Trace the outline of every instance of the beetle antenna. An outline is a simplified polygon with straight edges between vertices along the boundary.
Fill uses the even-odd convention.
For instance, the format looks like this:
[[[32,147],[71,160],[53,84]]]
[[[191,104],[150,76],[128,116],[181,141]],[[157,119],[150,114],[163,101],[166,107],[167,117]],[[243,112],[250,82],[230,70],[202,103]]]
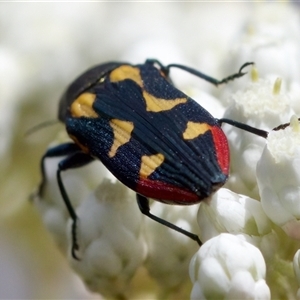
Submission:
[[[34,126],[29,129],[25,132],[25,136],[28,136],[34,133],[39,130],[49,126],[57,124],[59,121],[55,119],[56,120],[51,120],[45,121]]]

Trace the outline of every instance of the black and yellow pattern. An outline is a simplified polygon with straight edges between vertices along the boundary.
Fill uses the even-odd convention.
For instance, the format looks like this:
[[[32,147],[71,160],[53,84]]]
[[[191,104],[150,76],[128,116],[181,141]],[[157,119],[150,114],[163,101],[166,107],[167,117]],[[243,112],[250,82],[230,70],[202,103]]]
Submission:
[[[225,182],[228,174],[228,166],[219,166],[215,145],[215,134],[212,128],[218,130],[219,126],[216,120],[205,110],[194,101],[169,83],[165,77],[161,76],[159,71],[151,62],[138,66],[122,65],[114,69],[103,78],[90,87],[75,99],[70,108],[70,114],[65,121],[67,130],[70,136],[75,136],[78,144],[88,148],[90,155],[101,160],[114,175],[127,186],[147,197],[166,200],[172,202],[177,189],[187,190],[191,195],[186,199],[182,198],[180,204],[198,202],[211,194],[214,190]],[[156,185],[160,181],[168,186],[169,196],[164,192],[164,199],[160,195],[160,189],[156,191]],[[150,191],[143,191],[143,183],[145,179],[152,181],[153,185]],[[222,146],[228,154],[227,138],[222,138]],[[217,135],[222,137],[223,133],[220,129]]]
[[[78,168],[98,158],[117,178],[127,186],[137,192],[137,199],[141,212],[158,222],[186,235],[201,244],[199,237],[151,214],[149,209],[148,196],[166,203],[186,205],[196,203],[209,196],[226,182],[229,170],[229,152],[227,140],[220,126],[224,122],[265,137],[267,132],[230,120],[214,118],[203,108],[192,99],[176,88],[171,82],[169,75],[170,68],[176,67],[195,75],[215,85],[243,76],[242,68],[252,63],[245,63],[238,72],[219,81],[196,70],[182,65],[173,64],[166,66],[155,60],[147,60],[144,64],[132,65],[127,63],[111,62],[94,67],[83,74],[71,84],[61,99],[59,106],[59,119],[65,124],[67,132],[74,142],[61,145],[48,150],[41,159],[42,179],[38,193],[42,194],[46,183],[44,162],[47,157],[66,156],[58,165],[57,180],[64,201],[73,221],[72,232],[73,243],[72,254],[76,258],[77,243],[76,230],[77,217],[61,178],[61,172],[73,168]]]

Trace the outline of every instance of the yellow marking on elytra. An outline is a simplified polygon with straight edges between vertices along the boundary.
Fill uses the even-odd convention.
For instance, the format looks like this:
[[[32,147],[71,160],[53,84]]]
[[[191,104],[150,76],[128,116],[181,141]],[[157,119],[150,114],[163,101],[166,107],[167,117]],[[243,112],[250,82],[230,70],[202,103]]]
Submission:
[[[143,86],[143,82],[141,77],[139,68],[128,65],[124,65],[115,69],[110,73],[109,77],[111,82],[117,82],[122,81],[126,79],[130,79],[137,83],[141,88]]]
[[[71,105],[70,110],[72,117],[84,117],[97,118],[98,114],[94,111],[93,107],[92,107],[96,97],[96,95],[92,93],[87,93],[82,94],[76,99],[74,101]]]
[[[145,178],[146,178],[150,175],[163,163],[164,159],[165,158],[163,154],[159,153],[157,154],[148,156],[146,155],[142,156],[141,158],[140,177]]]
[[[183,133],[183,138],[186,140],[188,140],[196,138],[201,135],[203,135],[203,134],[211,129],[211,126],[206,123],[201,123],[193,122],[189,121],[185,130]]]
[[[170,110],[176,106],[182,103],[186,103],[187,102],[187,98],[178,98],[167,100],[162,98],[158,98],[145,91],[143,91],[143,96],[145,100],[146,104],[146,110],[152,112],[158,112]]]
[[[129,141],[131,137],[131,133],[134,127],[134,126],[133,122],[128,121],[124,121],[117,119],[111,119],[109,123],[112,129],[113,129],[114,137],[113,145],[112,145],[108,155],[111,158],[115,156],[119,147],[125,144]]]

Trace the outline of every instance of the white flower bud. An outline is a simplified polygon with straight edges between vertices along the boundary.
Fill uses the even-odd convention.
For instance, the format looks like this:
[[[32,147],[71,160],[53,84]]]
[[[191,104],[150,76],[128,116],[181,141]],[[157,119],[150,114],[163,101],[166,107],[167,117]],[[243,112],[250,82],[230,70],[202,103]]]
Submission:
[[[273,253],[274,249],[279,246],[276,235],[272,232],[271,223],[264,212],[259,201],[258,201],[246,196],[237,194],[225,188],[222,188],[213,195],[210,201],[201,202],[199,209],[197,218],[201,231],[201,241],[205,242],[213,237],[217,236],[221,233],[230,233],[243,238],[254,245],[260,248],[263,253],[268,256],[270,252]]]
[[[190,277],[193,284],[193,288],[191,294],[191,299],[270,299],[270,291],[265,281],[266,271],[266,266],[262,254],[256,247],[245,241],[235,236],[228,234],[222,234],[211,239],[204,244],[194,256],[190,264]]]
[[[274,223],[282,227],[285,232],[291,237],[296,239],[300,239],[300,209],[299,205],[300,191],[300,132],[297,118],[292,118],[291,126],[289,126],[284,129],[270,132],[267,141],[267,145],[264,150],[262,156],[257,165],[257,177],[262,206],[265,212]]]

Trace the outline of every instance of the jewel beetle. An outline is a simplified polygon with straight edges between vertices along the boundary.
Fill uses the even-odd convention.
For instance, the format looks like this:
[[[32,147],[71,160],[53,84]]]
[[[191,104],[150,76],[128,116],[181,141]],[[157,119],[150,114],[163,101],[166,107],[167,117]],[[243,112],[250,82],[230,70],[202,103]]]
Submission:
[[[180,64],[172,64],[165,66],[155,59],[147,59],[145,63],[136,65],[120,62],[108,62],[89,69],[75,80],[67,89],[60,100],[58,114],[59,120],[64,123],[68,134],[73,141],[53,147],[46,151],[41,160],[42,180],[37,193],[42,196],[46,181],[44,162],[46,158],[64,156],[57,166],[57,181],[63,200],[72,219],[72,256],[77,259],[76,252],[79,248],[76,235],[76,223],[78,219],[62,180],[61,172],[83,166],[97,159],[101,161],[115,177],[128,187],[136,192],[137,201],[141,212],[156,221],[186,235],[201,244],[198,236],[150,213],[148,197],[168,204],[187,205],[198,203],[211,195],[225,183],[229,174],[229,151],[227,139],[221,128],[223,122],[267,138],[267,132],[229,119],[216,119],[195,101],[174,86],[169,75],[171,67],[181,69],[205,80],[217,86],[245,75],[243,69],[252,63],[245,63],[238,72],[221,80],[217,80],[194,69]]]

